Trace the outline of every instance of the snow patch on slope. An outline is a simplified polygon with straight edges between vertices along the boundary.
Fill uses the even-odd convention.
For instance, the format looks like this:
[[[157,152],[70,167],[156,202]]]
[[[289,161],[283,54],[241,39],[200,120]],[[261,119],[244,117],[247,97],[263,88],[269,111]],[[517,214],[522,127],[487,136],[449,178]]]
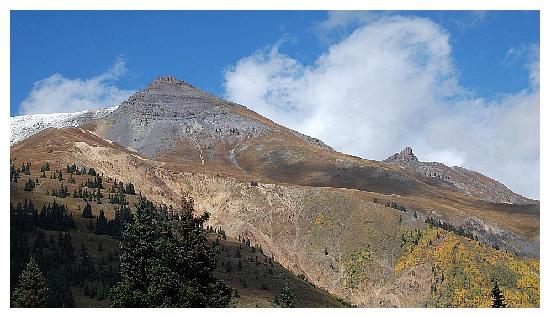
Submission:
[[[118,109],[118,105],[113,107],[95,110],[90,110],[71,113],[38,114],[10,117],[10,129],[11,133],[10,138],[10,146],[26,138],[39,132],[44,129],[51,127],[55,128],[76,127],[90,120],[103,117]]]

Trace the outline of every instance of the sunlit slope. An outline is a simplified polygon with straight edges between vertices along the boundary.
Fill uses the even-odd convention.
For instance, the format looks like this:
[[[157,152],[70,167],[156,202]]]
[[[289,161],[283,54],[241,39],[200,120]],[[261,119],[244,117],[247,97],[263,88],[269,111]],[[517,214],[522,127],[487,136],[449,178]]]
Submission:
[[[456,235],[442,229],[431,227],[421,230],[404,232],[401,240],[405,252],[394,267],[397,274],[408,269],[426,266],[430,268],[432,281],[431,292],[427,307],[490,307],[492,303],[490,296],[495,281],[499,286],[509,307],[540,307],[540,259],[521,258],[508,251],[498,250],[470,239]]]

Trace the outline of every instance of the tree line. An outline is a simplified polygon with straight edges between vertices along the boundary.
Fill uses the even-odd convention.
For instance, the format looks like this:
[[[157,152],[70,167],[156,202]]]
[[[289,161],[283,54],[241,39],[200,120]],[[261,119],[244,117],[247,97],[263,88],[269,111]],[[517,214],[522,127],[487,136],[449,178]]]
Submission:
[[[75,251],[71,231],[76,227],[71,214],[67,211],[66,206],[59,204],[55,201],[43,207],[40,214],[30,200],[22,204],[10,205],[10,291],[12,291],[12,306],[22,306],[27,303],[18,298],[34,293],[25,291],[25,280],[29,274],[24,272],[28,267],[36,274],[34,267],[38,267],[43,274],[44,281],[47,289],[46,298],[39,303],[46,307],[74,307],[74,298],[70,287],[81,287],[85,282],[96,279],[82,270],[83,260]],[[116,280],[116,271],[111,267],[108,271],[112,280]]]
[[[424,222],[427,223],[433,226],[441,228],[448,231],[452,232],[457,235],[468,238],[472,240],[478,241],[478,237],[473,235],[472,233],[467,230],[466,230],[461,227],[457,227],[447,222],[439,220],[435,218],[431,217],[427,217]]]
[[[97,235],[111,235],[120,239],[120,249],[122,253],[115,256],[109,253],[110,260],[120,256],[120,269],[114,268],[104,260],[95,265],[90,255],[89,248],[82,240],[79,250],[74,248],[70,231],[72,215],[67,211],[66,206],[58,204],[55,200],[39,213],[30,200],[10,206],[10,221],[11,274],[10,287],[13,307],[75,307],[71,287],[78,287],[90,298],[109,299],[113,307],[226,307],[231,299],[232,290],[222,281],[213,276],[213,272],[217,265],[218,248],[205,245],[208,232],[203,225],[210,218],[207,212],[199,216],[194,216],[193,199],[183,197],[180,209],[169,208],[163,205],[157,206],[140,195],[133,214],[127,206],[120,205],[113,220],[107,220],[102,209],[94,224],[90,218],[90,230]],[[50,233],[58,231],[57,239],[51,234],[47,238],[46,227]],[[102,250],[101,240],[98,249]]]

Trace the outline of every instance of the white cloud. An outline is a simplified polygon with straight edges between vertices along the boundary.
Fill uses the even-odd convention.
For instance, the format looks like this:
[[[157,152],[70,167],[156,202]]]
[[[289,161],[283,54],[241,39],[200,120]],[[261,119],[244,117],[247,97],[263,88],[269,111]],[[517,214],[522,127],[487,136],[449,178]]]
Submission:
[[[346,36],[350,28],[356,27],[359,25],[374,21],[386,14],[384,11],[379,11],[347,10],[334,10],[332,11],[328,11],[328,15],[326,20],[314,24],[312,29],[320,41],[324,43],[330,43],[341,39]]]
[[[529,73],[531,82],[531,86],[536,89],[539,89],[540,81],[540,47],[537,45],[531,45],[527,53],[528,55],[527,59],[528,59],[526,66],[529,70]]]
[[[118,60],[110,69],[95,77],[88,79],[69,79],[60,74],[55,74],[47,78],[35,82],[33,88],[28,97],[20,104],[20,111],[21,115],[32,114],[59,113],[72,112],[117,106],[136,91],[121,90],[110,84],[115,81],[126,72],[125,63],[123,60]]]
[[[503,62],[505,66],[509,66],[515,63],[520,63],[520,61],[525,61],[524,67],[529,71],[529,75],[530,83],[531,87],[536,88],[540,85],[540,47],[534,44],[528,45],[524,44],[518,47],[510,47],[506,54]]]
[[[450,165],[458,165],[481,172],[505,184],[514,191],[532,198],[539,198],[539,82],[539,66],[538,47],[530,50],[530,60],[527,66],[533,85],[516,95],[500,96],[497,101],[469,97],[470,93],[458,85],[458,76],[453,64],[449,35],[436,24],[426,19],[385,16],[369,22],[338,43],[333,45],[312,65],[306,66],[291,57],[279,53],[277,44],[270,48],[243,59],[225,73],[226,98],[244,105],[277,122],[322,140],[339,151],[371,159],[381,160],[410,145],[421,161],[438,161]],[[326,27],[345,25],[345,17],[336,14],[326,23]]]

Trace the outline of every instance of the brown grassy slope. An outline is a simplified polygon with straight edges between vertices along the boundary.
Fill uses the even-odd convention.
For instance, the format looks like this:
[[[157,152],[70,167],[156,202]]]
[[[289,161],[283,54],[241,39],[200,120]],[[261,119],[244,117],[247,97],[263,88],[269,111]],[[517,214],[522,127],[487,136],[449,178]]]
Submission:
[[[36,156],[36,151],[42,151],[41,160],[55,162],[62,166],[74,163],[94,168],[98,171],[133,184],[156,202],[176,203],[182,192],[187,192],[197,200],[197,209],[211,211],[211,225],[220,226],[232,237],[244,235],[254,243],[261,245],[268,255],[273,255],[277,261],[296,274],[303,274],[309,281],[330,291],[340,293],[345,288],[346,260],[357,249],[366,244],[370,237],[377,238],[370,243],[377,249],[376,259],[388,269],[396,259],[398,251],[393,243],[391,251],[386,251],[387,242],[379,233],[384,233],[398,223],[397,211],[379,205],[369,204],[329,189],[291,188],[281,186],[261,184],[256,187],[227,178],[195,173],[174,173],[158,166],[156,162],[139,158],[130,152],[97,144],[89,133],[76,129],[65,129],[46,132],[46,137],[26,140],[12,149],[12,156],[24,161]],[[78,142],[72,144],[63,142],[69,137],[64,130],[70,130],[80,138]],[[387,271],[375,271],[377,280],[383,280],[389,275]],[[25,141],[36,147],[32,153],[25,153]],[[397,238],[398,229],[394,229],[390,237]],[[347,295],[349,301],[359,296]],[[52,138],[52,134],[60,134],[59,138]],[[325,221],[315,223],[318,218]],[[393,257],[386,256],[393,253]]]
[[[485,236],[485,228],[500,228],[514,236],[524,237],[531,241],[530,246],[525,246],[521,243],[513,243],[511,249],[521,254],[538,255],[539,216],[540,204],[513,205],[489,203],[464,194],[450,184],[435,178],[430,178],[376,161],[366,160],[317,147],[291,134],[272,133],[272,135],[255,138],[248,138],[237,144],[217,140],[213,148],[209,149],[203,148],[204,165],[196,146],[180,140],[175,141],[176,148],[155,159],[154,165],[176,173],[188,171],[233,178],[245,182],[256,181],[266,183],[336,188],[355,189],[370,193],[396,198],[398,203],[423,214],[433,216],[456,225],[472,226],[481,229],[479,236]],[[497,242],[503,240],[490,235],[486,240]]]
[[[262,253],[257,247],[248,246],[232,238],[222,239],[220,235],[214,235],[209,238],[209,244],[213,243],[217,236],[221,250],[219,255],[218,266],[215,275],[226,282],[233,290],[233,296],[229,307],[280,307],[284,306],[281,300],[278,305],[275,299],[281,299],[280,295],[284,286],[291,289],[294,295],[294,307],[301,308],[336,307],[346,307],[345,303],[335,297],[294,275],[278,263]],[[232,268],[228,271],[228,262]],[[235,298],[235,289],[239,296]],[[240,260],[242,268],[238,266]]]
[[[394,201],[420,213],[445,220],[458,226],[467,223],[468,218],[478,218],[492,226],[498,225],[517,235],[524,236],[536,242],[539,234],[540,204],[503,204],[487,202],[462,193],[453,188],[449,184],[375,161],[366,160],[334,152],[330,152],[313,146],[293,143],[288,140],[271,138],[266,140],[251,141],[239,152],[238,161],[240,166],[251,175],[270,182],[363,190],[358,192],[350,191],[358,196],[371,200],[377,199],[388,202]]]
[[[57,188],[61,185],[61,181],[46,179],[39,179],[41,184],[35,188],[32,192],[23,191],[25,178],[30,176],[25,176],[20,179],[18,183],[10,183],[10,200],[15,206],[18,203],[23,203],[25,199],[31,200],[39,213],[43,205],[51,204],[54,200],[61,205],[67,205],[69,213],[72,213],[76,224],[76,229],[70,231],[71,235],[73,248],[78,262],[79,258],[81,245],[84,244],[88,249],[91,258],[96,267],[103,266],[110,266],[114,269],[119,267],[119,262],[118,255],[120,254],[119,241],[106,235],[99,235],[91,234],[88,229],[90,219],[81,218],[82,211],[77,207],[86,205],[82,199],[66,198],[57,198],[50,195],[46,195],[46,189]],[[79,288],[71,288],[76,307],[86,308],[87,307],[109,307],[109,299],[98,300],[91,298],[85,296],[83,290]],[[108,219],[114,218],[114,210],[110,204],[101,204],[91,203],[93,215],[97,216],[100,208],[104,210]],[[51,237],[56,241],[59,235],[59,231],[52,231],[44,230],[47,240]],[[39,178],[40,167],[33,167],[30,168],[32,173],[30,177]],[[75,176],[75,179],[80,181],[89,176]],[[53,171],[62,167],[53,165]],[[129,201],[133,202],[132,196],[127,196]],[[34,241],[32,237],[29,242],[31,246]],[[109,261],[109,254],[114,258]],[[102,248],[101,252],[99,248],[100,241]]]
[[[294,275],[278,263],[271,260],[259,250],[253,252],[251,247],[240,243],[234,238],[221,239],[220,235],[221,250],[215,275],[226,282],[233,290],[238,289],[239,298],[233,295],[230,307],[278,307],[282,306],[273,303],[276,295],[280,298],[281,289],[285,286],[289,286],[295,295],[295,307],[344,307],[343,303],[333,296],[322,290],[315,287]],[[26,200],[31,200],[40,213],[41,206],[54,202],[67,206],[76,223],[76,229],[70,231],[75,254],[79,254],[81,243],[86,246],[96,267],[103,263],[117,269],[119,265],[118,257],[115,256],[113,261],[109,261],[109,254],[114,255],[120,254],[119,241],[107,235],[99,235],[91,234],[87,228],[90,219],[81,218],[81,210],[85,203],[82,198],[57,198],[45,193],[58,188],[63,184],[67,186],[71,194],[79,185],[92,177],[88,175],[73,175],[76,183],[72,184],[67,183],[68,174],[64,173],[64,180],[50,179],[50,172],[58,170],[64,171],[66,165],[55,163],[54,157],[47,157],[40,160],[32,161],[36,156],[29,157],[22,155],[11,159],[16,167],[24,163],[31,162],[31,174],[22,176],[17,183],[10,182],[10,201],[15,205],[22,203]],[[79,288],[72,288],[76,307],[84,308],[89,307],[108,307],[110,303],[108,299],[98,300],[84,296],[83,290]],[[101,191],[105,196],[101,205],[91,201],[93,215],[97,216],[101,208],[105,211],[107,219],[112,219],[114,215],[114,205],[109,204],[107,200],[107,188]],[[29,178],[33,180],[38,179],[40,183],[31,193],[23,190],[25,181]],[[51,171],[46,172],[47,178],[40,178],[40,169],[48,161]],[[115,181],[104,174],[104,187],[109,188]],[[243,270],[239,270],[237,265],[239,258],[235,257],[237,249],[240,249]],[[126,195],[129,205],[133,210],[133,205],[137,200],[137,196]],[[57,240],[58,232],[44,230],[47,239],[51,237]],[[227,262],[232,262],[232,272],[227,272],[225,266]],[[218,235],[211,235],[207,244],[211,245]],[[101,241],[102,251],[98,249]],[[59,141],[63,144],[63,137]]]

